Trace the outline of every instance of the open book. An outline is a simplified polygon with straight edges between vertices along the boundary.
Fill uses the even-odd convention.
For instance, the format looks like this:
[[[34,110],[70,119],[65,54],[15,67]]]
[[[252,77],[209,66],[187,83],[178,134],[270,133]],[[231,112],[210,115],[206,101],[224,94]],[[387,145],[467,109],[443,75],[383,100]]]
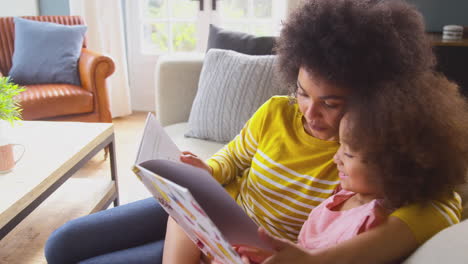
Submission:
[[[232,249],[231,245],[249,245],[266,249],[270,248],[257,236],[257,226],[216,180],[207,171],[183,163],[179,161],[180,151],[153,115],[149,112],[133,170],[148,189],[173,219],[184,229],[187,234],[207,256],[218,259],[224,263],[243,263],[237,253]]]

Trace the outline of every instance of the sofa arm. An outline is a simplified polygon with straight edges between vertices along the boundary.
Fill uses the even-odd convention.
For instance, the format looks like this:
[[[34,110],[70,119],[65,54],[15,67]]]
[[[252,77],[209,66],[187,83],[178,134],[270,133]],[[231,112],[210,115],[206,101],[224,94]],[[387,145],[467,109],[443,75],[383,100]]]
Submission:
[[[204,54],[197,54],[189,56],[189,58],[176,55],[167,55],[159,57],[155,71],[156,91],[155,95],[156,117],[163,126],[181,122],[187,122],[195,96],[197,91],[199,78],[203,63]]]
[[[100,122],[112,122],[106,80],[115,70],[115,66],[113,60],[108,57],[87,49],[83,47],[79,62],[79,71],[81,84],[82,88],[92,92],[95,96],[95,107],[96,107],[100,117]]]
[[[406,260],[401,264],[428,264],[451,263],[449,264],[467,263],[468,258],[466,237],[468,237],[468,219],[453,225],[441,231],[428,240],[420,247]]]

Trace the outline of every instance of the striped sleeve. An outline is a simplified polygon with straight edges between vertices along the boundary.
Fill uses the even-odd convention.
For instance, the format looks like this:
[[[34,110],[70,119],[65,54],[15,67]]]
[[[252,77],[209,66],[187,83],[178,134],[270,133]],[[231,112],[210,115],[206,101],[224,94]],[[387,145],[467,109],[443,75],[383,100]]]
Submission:
[[[208,165],[213,169],[213,175],[216,180],[222,184],[225,185],[233,181],[237,176],[241,176],[244,171],[250,168],[253,157],[257,150],[262,129],[264,117],[268,112],[268,106],[270,101],[268,101],[262,105],[245,125],[239,134],[235,138],[216,153],[211,158],[207,160]]]
[[[461,199],[458,193],[454,192],[453,195],[445,199],[437,200],[425,205],[414,204],[403,207],[395,211],[391,216],[397,217],[406,223],[412,231],[417,241],[421,244],[443,229],[459,222],[460,221],[462,208],[461,203]]]

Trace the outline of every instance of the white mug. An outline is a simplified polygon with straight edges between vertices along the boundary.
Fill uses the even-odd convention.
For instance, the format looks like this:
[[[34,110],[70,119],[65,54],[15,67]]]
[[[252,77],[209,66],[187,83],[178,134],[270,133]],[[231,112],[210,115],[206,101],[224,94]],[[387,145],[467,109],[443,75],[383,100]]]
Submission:
[[[0,146],[0,173],[6,173],[11,171],[19,160],[21,159],[25,151],[25,147],[23,145],[19,144],[6,144],[8,145],[4,145]],[[17,159],[15,160],[14,155],[15,157],[13,149],[15,147],[19,147],[22,149],[21,153]]]

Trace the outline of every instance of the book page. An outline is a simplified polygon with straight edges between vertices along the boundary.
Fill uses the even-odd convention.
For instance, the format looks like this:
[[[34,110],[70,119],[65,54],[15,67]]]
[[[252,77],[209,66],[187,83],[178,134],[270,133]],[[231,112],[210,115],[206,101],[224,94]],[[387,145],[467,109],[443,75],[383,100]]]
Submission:
[[[151,192],[161,205],[168,213],[184,230],[188,236],[200,249],[203,253],[211,259],[215,258],[223,263],[243,264],[238,254],[232,248],[230,244],[224,237],[202,208],[193,197],[187,188],[184,188],[174,183],[156,175],[137,165],[134,170],[140,179]]]
[[[135,164],[139,164],[145,161],[155,159],[163,159],[175,161],[180,163],[180,156],[181,152],[160,124],[152,113],[148,113],[146,121],[145,126],[139,148]]]

